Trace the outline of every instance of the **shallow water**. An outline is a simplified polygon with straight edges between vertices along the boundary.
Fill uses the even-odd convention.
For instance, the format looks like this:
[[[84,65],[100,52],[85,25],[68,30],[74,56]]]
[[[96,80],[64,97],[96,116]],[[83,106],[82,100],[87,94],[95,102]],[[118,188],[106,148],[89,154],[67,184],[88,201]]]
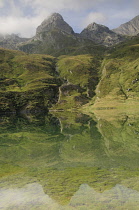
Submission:
[[[27,209],[85,209],[139,209],[139,119],[138,114],[126,116],[125,114],[111,118],[107,116],[107,118],[103,117],[89,116],[78,113],[57,113],[46,116],[1,116],[0,121],[0,209],[20,209],[18,210]]]

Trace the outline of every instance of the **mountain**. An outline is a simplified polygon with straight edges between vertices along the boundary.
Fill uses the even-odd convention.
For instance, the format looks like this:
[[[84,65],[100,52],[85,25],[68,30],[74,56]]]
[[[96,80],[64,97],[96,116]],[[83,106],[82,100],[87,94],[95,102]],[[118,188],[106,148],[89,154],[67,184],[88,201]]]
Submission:
[[[103,54],[106,48],[117,44],[128,39],[125,35],[133,36],[139,34],[139,15],[132,20],[127,23],[121,25],[119,28],[111,30],[107,27],[103,25],[98,24],[94,22],[90,24],[79,34],[74,32],[74,31],[70,25],[64,21],[63,17],[58,13],[54,13],[43,21],[40,26],[37,27],[35,36],[29,39],[25,38],[21,38],[17,35],[14,34],[10,35],[0,35],[0,47],[17,50],[23,51],[27,53],[40,54],[49,54],[54,56],[65,55],[70,54],[68,55],[89,54],[87,53],[96,54]]]
[[[22,51],[29,53],[50,54],[54,56],[57,56],[65,54],[72,54],[72,55],[92,53],[101,53],[101,55],[104,50],[104,47],[99,46],[91,40],[88,40],[82,37],[78,34],[74,33],[73,29],[66,23],[61,15],[57,13],[53,13],[48,19],[44,20],[40,26],[39,25],[36,31],[36,35],[31,39],[26,42],[19,45],[19,49]]]
[[[124,37],[120,35],[119,35],[112,31],[107,27],[103,25],[98,24],[94,22],[94,23],[89,24],[81,33],[81,36],[84,38],[94,41],[95,43],[107,46],[110,46],[118,43],[124,40]]]
[[[41,25],[39,26],[38,27],[36,31],[36,37],[41,40],[41,37],[38,36],[44,32],[49,32],[49,31],[54,29],[58,29],[62,31],[64,34],[64,32],[68,34],[74,34],[74,32],[72,28],[72,27],[69,26],[64,20],[62,16],[58,13],[53,13],[53,14],[43,21]]]
[[[121,25],[117,28],[112,30],[114,31],[113,32],[117,33],[118,34],[125,35],[134,36],[138,34],[139,32],[139,15],[137,16],[128,22]]]
[[[99,45],[108,47],[109,46],[116,44],[126,39],[122,36],[117,34],[110,30],[109,29],[108,27],[94,23],[91,24],[86,28],[79,34],[75,33],[71,27],[66,23],[61,15],[57,13],[55,13],[43,21],[41,25],[37,27],[36,34],[33,38],[26,42],[20,45],[19,44],[19,49],[25,52],[30,53],[45,53],[50,54],[54,56],[58,56],[64,54],[70,54],[74,55],[81,54],[85,54],[89,53],[96,54],[98,51],[98,54],[104,52],[104,48],[99,46]]]
[[[20,43],[22,43],[28,40],[28,38],[22,38],[15,34],[11,34],[11,35],[8,34],[4,35],[0,34],[0,47],[3,47],[4,48],[16,50],[17,49],[17,45]]]

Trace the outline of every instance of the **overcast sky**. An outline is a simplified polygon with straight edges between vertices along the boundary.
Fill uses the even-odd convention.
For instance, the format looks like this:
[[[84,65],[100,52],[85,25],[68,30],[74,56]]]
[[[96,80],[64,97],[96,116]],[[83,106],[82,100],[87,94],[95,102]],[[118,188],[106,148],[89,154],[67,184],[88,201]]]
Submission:
[[[57,12],[61,14],[66,22],[73,27],[74,32],[79,32],[83,30],[87,25],[93,22],[108,26],[111,29],[118,27],[119,25],[128,21],[139,14],[139,0],[0,0],[0,33],[10,33],[8,34],[14,33],[18,34],[23,37],[30,37],[35,35],[36,27],[41,24],[42,21],[46,18],[52,13]]]

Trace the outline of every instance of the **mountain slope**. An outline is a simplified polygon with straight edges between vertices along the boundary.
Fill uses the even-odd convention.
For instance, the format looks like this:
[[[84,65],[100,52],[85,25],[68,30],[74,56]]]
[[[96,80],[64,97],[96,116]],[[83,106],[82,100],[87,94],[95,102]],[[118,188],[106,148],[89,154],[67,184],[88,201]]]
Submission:
[[[1,68],[0,75],[0,112],[27,112],[46,111],[51,104],[56,103],[58,92],[59,85],[59,80],[56,75],[55,66],[55,58],[51,56],[45,55],[28,55],[22,52],[10,50],[6,50],[1,48],[0,51],[0,70]]]
[[[56,109],[66,109],[77,108],[86,103],[95,95],[95,90],[97,83],[98,85],[99,77],[99,70],[101,63],[101,58],[90,55],[79,55],[75,56],[63,56],[59,59],[57,64],[59,75],[63,81],[62,85],[59,89],[59,97],[58,104],[54,105]]]
[[[129,108],[131,104],[136,106],[136,103],[138,103],[139,95],[139,43],[139,37],[136,37],[124,43],[120,44],[113,49],[108,56],[106,56],[103,62],[102,68],[101,79],[99,83],[98,84],[96,91],[95,106],[98,107],[115,107],[118,105],[123,106],[127,104]]]
[[[113,32],[117,33],[118,34],[125,35],[134,36],[138,34],[139,32],[139,15],[137,16],[128,22],[121,25],[117,28],[112,30],[114,31]]]

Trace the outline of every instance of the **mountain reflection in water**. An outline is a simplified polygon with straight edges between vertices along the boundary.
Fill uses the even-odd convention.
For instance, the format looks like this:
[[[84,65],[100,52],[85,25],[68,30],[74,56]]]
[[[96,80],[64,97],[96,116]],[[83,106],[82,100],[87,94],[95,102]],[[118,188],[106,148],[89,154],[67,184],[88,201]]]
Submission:
[[[87,209],[102,209],[102,205],[104,210],[105,209],[109,209],[113,208],[118,209],[129,209],[133,207],[134,205],[134,209],[138,209],[139,203],[139,192],[126,187],[121,185],[117,185],[110,190],[106,191],[102,193],[97,192],[86,184],[82,184],[77,192],[72,197],[69,203],[69,204],[63,206],[57,203],[47,195],[43,192],[43,189],[40,184],[36,183],[32,183],[34,184],[29,184],[23,187],[24,188],[6,189],[1,189],[0,192],[0,204],[2,209],[55,209],[53,210],[61,209],[66,210],[71,209],[80,209],[86,206]]]
[[[113,118],[103,118],[96,116],[91,117],[80,113],[55,113],[55,115],[41,116],[24,116],[20,117],[14,116],[2,116],[0,122],[0,190],[0,209],[103,209],[138,209],[139,207],[139,120],[138,115],[123,115]]]

